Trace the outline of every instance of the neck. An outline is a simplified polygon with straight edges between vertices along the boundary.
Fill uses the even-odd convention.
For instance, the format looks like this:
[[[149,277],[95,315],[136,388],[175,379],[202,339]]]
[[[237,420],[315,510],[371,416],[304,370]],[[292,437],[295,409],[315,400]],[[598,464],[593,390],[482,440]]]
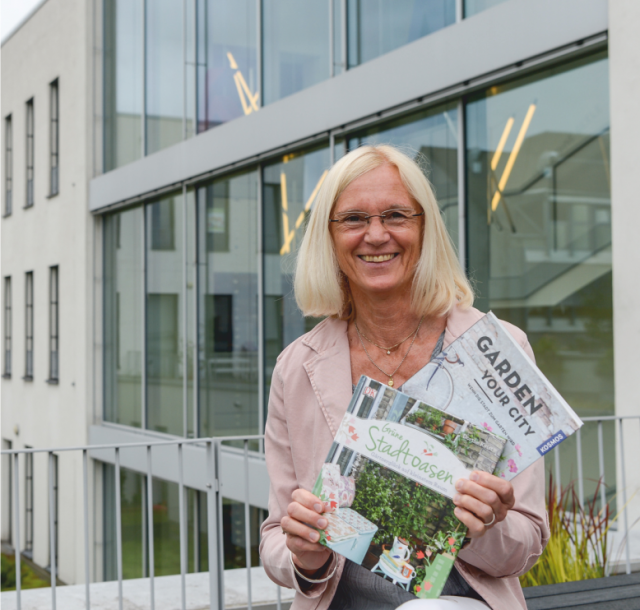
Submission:
[[[392,345],[403,338],[416,329],[420,321],[421,316],[417,315],[411,311],[409,294],[373,295],[351,292],[356,312],[356,321],[361,332],[380,345]]]

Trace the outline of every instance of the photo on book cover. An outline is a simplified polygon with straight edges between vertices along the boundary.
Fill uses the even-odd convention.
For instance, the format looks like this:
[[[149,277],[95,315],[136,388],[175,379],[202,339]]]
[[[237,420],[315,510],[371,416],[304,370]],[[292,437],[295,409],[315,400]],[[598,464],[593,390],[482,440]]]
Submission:
[[[466,527],[454,516],[455,481],[468,475],[472,469],[493,472],[501,456],[506,440],[491,432],[418,401],[399,391],[364,376],[360,380],[312,492],[326,503],[328,526],[321,534],[320,543],[421,598],[435,598],[440,595],[466,534]]]

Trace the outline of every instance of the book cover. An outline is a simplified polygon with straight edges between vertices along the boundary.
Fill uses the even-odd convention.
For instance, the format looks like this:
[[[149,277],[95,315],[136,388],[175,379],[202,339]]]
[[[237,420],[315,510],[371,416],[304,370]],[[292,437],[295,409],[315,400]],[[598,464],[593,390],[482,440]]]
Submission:
[[[496,433],[507,440],[507,445],[494,474],[510,480],[555,447],[582,426],[581,420],[491,311],[490,312],[448,346],[435,361],[430,363],[402,386],[404,392],[449,414],[463,417],[488,431]]]
[[[328,528],[321,532],[320,543],[421,598],[437,598],[440,594],[466,534],[466,528],[454,515],[455,482],[475,469],[493,473],[507,441],[491,431],[453,416],[363,375],[360,380],[312,492],[327,503]]]

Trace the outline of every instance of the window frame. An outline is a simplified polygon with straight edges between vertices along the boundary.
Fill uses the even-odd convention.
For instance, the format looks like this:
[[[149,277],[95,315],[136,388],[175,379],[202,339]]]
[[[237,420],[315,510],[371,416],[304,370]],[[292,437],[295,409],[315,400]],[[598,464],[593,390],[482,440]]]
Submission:
[[[49,88],[50,129],[49,158],[49,198],[59,194],[59,102],[59,79],[57,78],[50,83]]]
[[[34,523],[34,453],[27,452],[25,455],[25,471],[24,475],[25,487],[25,503],[24,507],[25,523],[25,536],[24,549],[23,553],[28,557],[32,557],[33,551]],[[30,446],[25,445],[25,449],[30,449]]]
[[[25,273],[25,374],[23,379],[27,381],[33,380],[33,360],[34,348],[33,337],[34,333],[33,324],[34,318],[33,314],[34,304],[33,270]]]
[[[59,379],[59,277],[59,265],[54,265],[49,268],[49,374],[48,383],[58,384]]]
[[[9,216],[12,214],[13,186],[13,124],[12,115],[10,114],[5,117],[5,143],[5,185],[4,192],[5,196],[4,203],[4,216]]]
[[[26,125],[25,138],[25,152],[26,156],[25,175],[26,188],[25,195],[25,208],[29,208],[33,206],[35,201],[34,192],[34,177],[35,173],[34,169],[35,161],[34,136],[35,129],[34,128],[34,97],[26,102],[26,112],[25,121]]]

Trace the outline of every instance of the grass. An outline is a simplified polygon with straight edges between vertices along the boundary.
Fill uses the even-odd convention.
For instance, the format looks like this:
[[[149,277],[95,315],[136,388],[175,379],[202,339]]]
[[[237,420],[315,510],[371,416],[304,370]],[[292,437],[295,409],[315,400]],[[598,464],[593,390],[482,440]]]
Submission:
[[[573,483],[558,490],[550,474],[547,508],[551,535],[548,543],[542,555],[530,571],[520,577],[520,581],[523,587],[553,584],[604,577],[607,573],[609,557],[609,546],[608,535],[609,529],[616,518],[611,519],[609,503],[597,510],[601,481],[596,487],[593,497],[581,505]]]
[[[16,582],[15,559],[14,555],[7,555],[3,553],[1,556],[1,591],[12,591],[16,589]],[[21,562],[21,589],[30,589],[46,587],[50,587],[50,581],[44,580],[37,576],[31,568],[23,562]]]

